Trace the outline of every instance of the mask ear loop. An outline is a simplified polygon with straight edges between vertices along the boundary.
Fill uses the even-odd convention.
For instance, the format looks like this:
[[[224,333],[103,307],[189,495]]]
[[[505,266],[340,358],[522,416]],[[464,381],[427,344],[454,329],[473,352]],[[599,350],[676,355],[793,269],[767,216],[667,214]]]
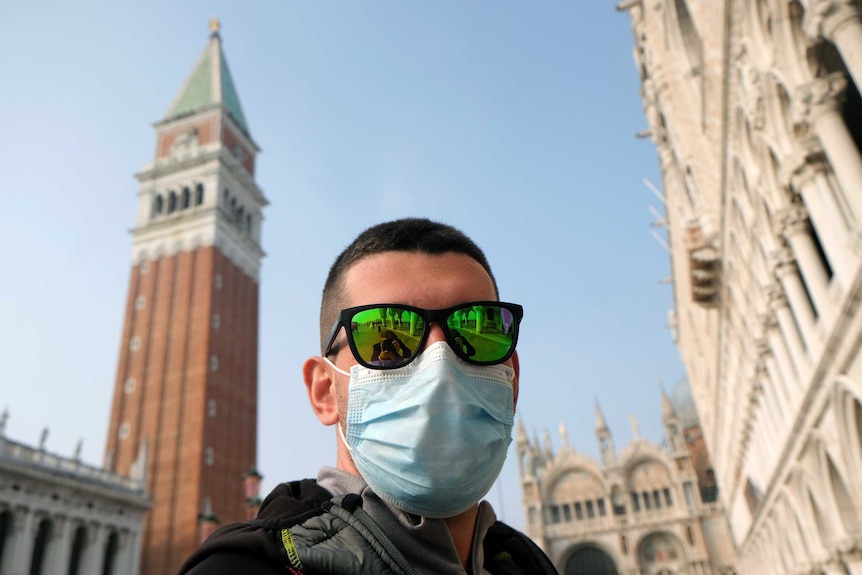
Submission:
[[[338,373],[343,375],[349,377],[351,376],[351,372],[345,371],[339,368],[327,357],[323,357],[323,360]]]
[[[345,435],[340,421],[336,423],[337,429],[342,441],[348,450],[348,452],[352,452],[352,449],[347,440]],[[343,375],[350,377],[351,373],[343,370],[339,368],[327,357],[323,357],[324,361],[337,372]]]

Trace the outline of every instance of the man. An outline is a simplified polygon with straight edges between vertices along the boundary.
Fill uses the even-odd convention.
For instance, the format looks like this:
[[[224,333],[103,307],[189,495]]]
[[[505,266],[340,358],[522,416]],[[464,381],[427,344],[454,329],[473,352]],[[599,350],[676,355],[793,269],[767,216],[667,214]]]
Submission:
[[[402,365],[412,356],[412,352],[392,330],[387,329],[380,332],[381,341],[373,345],[373,351],[371,359],[372,364],[378,366],[398,366]]]
[[[497,521],[489,503],[481,501],[501,470],[511,438],[520,364],[515,349],[522,310],[518,305],[499,302],[497,286],[484,254],[469,238],[451,226],[412,218],[380,224],[365,231],[335,260],[324,287],[320,319],[322,355],[307,359],[302,370],[311,407],[323,425],[335,426],[336,467],[321,469],[317,479],[279,485],[264,501],[256,520],[221,528],[183,565],[182,574],[286,573],[508,574],[557,573],[547,557],[524,535]],[[414,351],[393,366],[376,365],[373,350],[383,328],[394,332]],[[469,313],[477,318],[471,356],[455,338],[468,329],[459,321]]]

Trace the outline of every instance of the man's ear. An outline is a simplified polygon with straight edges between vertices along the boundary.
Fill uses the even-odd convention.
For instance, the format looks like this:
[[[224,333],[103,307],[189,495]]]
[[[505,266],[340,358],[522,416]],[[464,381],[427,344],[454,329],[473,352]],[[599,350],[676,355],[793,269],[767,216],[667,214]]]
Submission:
[[[516,408],[517,404],[519,389],[519,376],[520,372],[519,359],[517,351],[515,351],[511,358],[512,363],[512,367],[515,373],[515,377],[513,381],[513,391],[514,407]]]
[[[337,423],[339,418],[335,386],[336,384],[334,372],[320,356],[307,359],[303,366],[303,377],[311,406],[321,423],[328,426]]]

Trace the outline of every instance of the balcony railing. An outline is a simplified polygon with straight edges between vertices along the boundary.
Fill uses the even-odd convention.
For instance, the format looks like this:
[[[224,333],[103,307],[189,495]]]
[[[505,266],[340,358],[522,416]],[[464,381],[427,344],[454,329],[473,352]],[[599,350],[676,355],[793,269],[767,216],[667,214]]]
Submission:
[[[104,469],[83,463],[76,459],[63,457],[0,437],[0,462],[7,462],[16,463],[29,468],[67,476],[125,489],[132,492],[143,493],[145,489],[144,480],[119,475]]]

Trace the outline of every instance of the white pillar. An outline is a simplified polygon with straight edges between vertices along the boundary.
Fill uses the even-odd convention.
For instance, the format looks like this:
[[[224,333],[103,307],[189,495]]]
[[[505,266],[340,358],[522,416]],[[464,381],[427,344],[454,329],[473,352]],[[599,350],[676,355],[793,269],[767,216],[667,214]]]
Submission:
[[[790,358],[795,368],[800,384],[807,375],[811,363],[792,312],[788,305],[788,302],[780,285],[774,285],[769,287],[770,304],[776,315],[780,332],[789,351]]]
[[[844,565],[845,563],[846,568],[850,575],[862,575],[862,557],[851,557],[845,558]]]
[[[761,324],[766,337],[771,355],[767,356],[766,361],[767,369],[782,382],[782,388],[785,392],[791,405],[795,405],[794,396],[799,395],[790,391],[800,387],[799,378],[794,365],[790,358],[786,342],[781,334],[775,311],[771,310],[761,316]]]
[[[788,250],[780,250],[777,256],[777,263],[774,274],[781,284],[792,312],[799,329],[795,330],[801,338],[802,343],[806,349],[805,358],[815,342],[814,334],[815,324],[815,316],[796,264]],[[785,326],[779,311],[779,324],[784,332]]]
[[[104,539],[105,531],[103,525],[99,524],[91,523],[87,526],[87,543],[86,550],[82,559],[82,564],[81,573],[101,573],[101,563],[104,556]]]
[[[775,409],[770,410],[770,415],[774,418],[776,430],[780,438],[784,437],[787,430],[792,424],[792,418],[785,398],[779,390],[774,380],[770,377],[764,360],[762,366],[757,371],[757,378],[765,393],[769,398]]]
[[[801,112],[804,117],[813,128],[820,141],[836,177],[842,189],[843,194],[854,213],[856,222],[862,222],[862,196],[859,192],[862,188],[862,158],[838,108],[836,96],[844,90],[846,81],[841,73],[835,73],[827,77],[817,79],[799,87],[798,100],[803,106]]]
[[[72,521],[67,517],[54,517],[52,520],[52,531],[51,538],[55,540],[52,543],[49,556],[46,560],[46,567],[44,572],[51,575],[55,574],[60,575],[65,575],[68,571],[70,557],[71,543],[73,535],[71,531]]]
[[[35,537],[34,526],[34,515],[32,510],[27,508],[19,508],[15,515],[15,526],[13,530],[15,534],[12,547],[13,555],[11,572],[14,574],[23,574],[29,572],[30,564]]]
[[[843,289],[847,289],[852,284],[854,269],[851,263],[850,238],[841,208],[837,203],[830,183],[823,172],[824,166],[806,164],[791,179],[793,187],[799,192],[809,213],[811,222],[819,237],[833,271]]]
[[[815,0],[814,5],[809,8],[811,15],[808,19],[807,32],[813,37],[817,37],[820,33],[837,47],[848,70],[857,87],[862,91],[862,18],[858,10],[852,7],[849,2],[836,2],[832,0]]]
[[[804,279],[818,313],[821,317],[821,321],[830,320],[835,313],[829,297],[829,277],[815,245],[814,240],[809,231],[808,212],[803,206],[795,205],[787,208],[780,213],[782,232],[790,246],[797,262],[797,266]]]
[[[138,575],[140,567],[141,539],[140,531],[131,531],[129,538],[129,553],[128,568],[122,572],[131,575]]]

